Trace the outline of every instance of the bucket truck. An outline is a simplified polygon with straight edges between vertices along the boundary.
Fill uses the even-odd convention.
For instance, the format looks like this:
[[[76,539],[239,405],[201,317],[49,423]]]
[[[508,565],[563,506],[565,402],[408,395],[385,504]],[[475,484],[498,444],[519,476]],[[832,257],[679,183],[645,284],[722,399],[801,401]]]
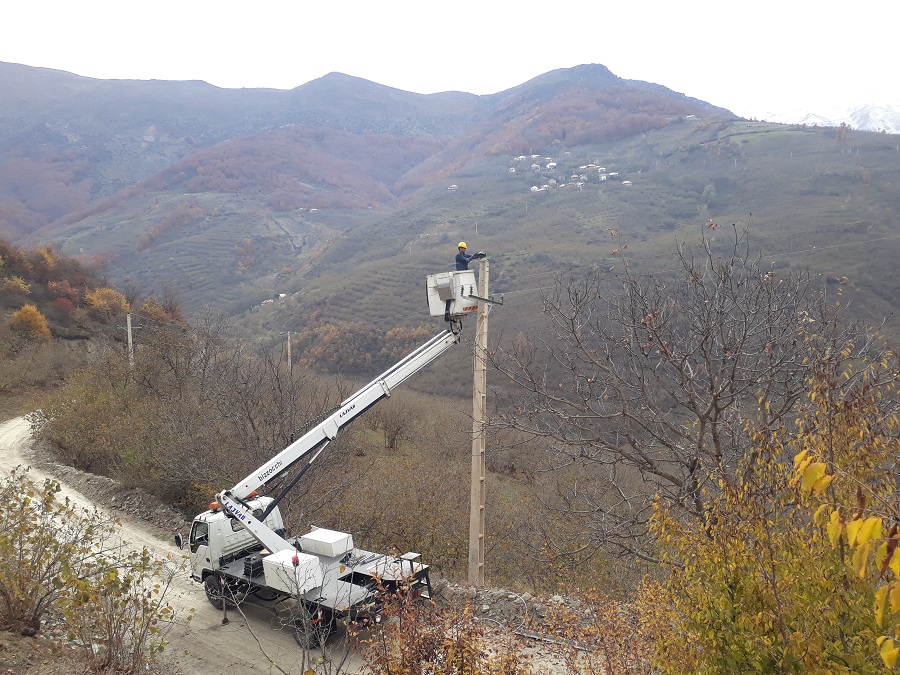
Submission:
[[[429,567],[419,561],[419,554],[410,552],[398,557],[356,548],[352,534],[319,527],[297,538],[290,538],[277,505],[341,430],[367,410],[389,396],[396,387],[459,343],[462,316],[478,310],[474,272],[466,270],[429,276],[426,289],[431,315],[444,317],[450,326],[352,395],[297,440],[230,488],[219,492],[208,510],[194,517],[188,540],[192,580],[202,584],[210,604],[221,609],[250,595],[275,604],[290,600],[292,626],[297,643],[306,648],[316,647],[335,627],[337,622],[380,621],[380,594],[406,588],[413,594],[431,596]],[[268,484],[305,461],[288,486],[275,496],[259,494]],[[177,546],[185,545],[180,535],[176,535]]]

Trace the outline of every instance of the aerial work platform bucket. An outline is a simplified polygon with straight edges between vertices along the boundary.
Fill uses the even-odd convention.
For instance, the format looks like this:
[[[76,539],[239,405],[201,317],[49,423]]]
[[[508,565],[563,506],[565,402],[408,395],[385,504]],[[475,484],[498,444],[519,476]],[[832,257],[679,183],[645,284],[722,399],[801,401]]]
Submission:
[[[478,311],[477,286],[474,270],[462,270],[448,272],[427,276],[427,297],[431,316],[443,316],[447,318],[458,318]]]

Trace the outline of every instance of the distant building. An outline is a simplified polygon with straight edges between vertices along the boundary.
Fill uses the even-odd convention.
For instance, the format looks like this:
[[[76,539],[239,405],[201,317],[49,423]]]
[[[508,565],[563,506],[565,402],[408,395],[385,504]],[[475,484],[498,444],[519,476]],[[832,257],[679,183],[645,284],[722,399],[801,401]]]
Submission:
[[[622,184],[626,186],[630,186],[633,185],[633,182],[629,180],[626,180],[622,181]]]

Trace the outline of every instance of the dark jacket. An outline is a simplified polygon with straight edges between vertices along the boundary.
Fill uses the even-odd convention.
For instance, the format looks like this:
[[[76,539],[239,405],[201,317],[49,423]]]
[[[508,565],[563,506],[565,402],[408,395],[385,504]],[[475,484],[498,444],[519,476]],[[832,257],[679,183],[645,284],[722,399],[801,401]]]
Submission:
[[[475,257],[474,254],[469,254],[462,252],[458,252],[455,258],[456,268],[457,271],[462,270],[467,270],[469,261]]]

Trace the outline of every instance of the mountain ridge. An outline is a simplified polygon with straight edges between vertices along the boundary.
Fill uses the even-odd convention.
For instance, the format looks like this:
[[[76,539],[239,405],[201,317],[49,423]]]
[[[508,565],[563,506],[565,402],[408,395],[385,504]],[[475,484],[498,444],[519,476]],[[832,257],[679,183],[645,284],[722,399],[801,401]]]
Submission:
[[[633,266],[666,262],[672,240],[692,236],[700,226],[752,221],[762,235],[752,241],[792,255],[771,259],[777,270],[805,262],[820,252],[881,242],[864,266],[849,254],[815,262],[828,279],[847,277],[857,283],[856,305],[878,317],[889,313],[900,286],[890,271],[900,198],[892,186],[900,183],[900,157],[893,137],[857,131],[748,121],[724,109],[655,84],[621,79],[599,63],[552,71],[503,92],[481,96],[457,92],[414,94],[336,72],[291,90],[231,91],[200,83],[168,83],[96,83],[75,77],[76,98],[51,85],[36,87],[31,104],[40,114],[24,115],[3,86],[4,72],[44,80],[46,73],[0,67],[0,236],[18,245],[51,244],[63,253],[102,261],[111,281],[150,293],[162,282],[182,289],[188,315],[213,307],[241,318],[242,325],[254,336],[300,329],[312,322],[353,323],[389,320],[396,326],[422,320],[419,289],[424,275],[444,270],[460,239],[491,253],[496,292],[533,293],[535,286],[516,283],[517,277],[547,279],[568,269],[602,264],[614,274],[626,249]],[[510,304],[511,318],[530,311]]]
[[[732,113],[660,88],[650,94],[634,83],[616,77],[602,65],[554,71],[506,91],[484,96],[461,93],[415,94],[339,73],[332,73],[290,90],[225,90],[200,82],[144,82],[96,80],[58,71],[0,63],[0,199],[5,205],[0,217],[0,236],[15,240],[39,228],[46,233],[55,221],[65,225],[78,213],[96,211],[97,201],[118,194],[124,199],[147,183],[157,184],[186,161],[189,165],[182,182],[204,173],[222,176],[219,185],[235,184],[233,173],[244,170],[238,157],[211,168],[199,164],[214,146],[229,142],[241,148],[241,139],[282,133],[285,128],[302,128],[323,146],[342,134],[375,136],[398,143],[400,154],[408,154],[408,145],[433,147],[431,163],[416,149],[407,157],[404,181],[384,187],[395,199],[460,166],[472,151],[495,153],[515,144],[518,152],[530,145],[545,145],[568,129],[545,125],[544,120],[565,114],[569,131],[599,128],[590,112],[623,113],[633,103],[648,108],[626,128],[607,129],[608,134],[621,136],[660,123],[672,115],[703,111],[731,118]],[[319,195],[330,192],[337,177],[331,174],[300,177],[299,182],[316,186]],[[392,202],[347,198],[344,205],[367,208]],[[295,207],[337,206],[332,194],[324,202],[292,203]],[[354,157],[345,147],[335,159],[345,163]],[[322,162],[307,165],[308,173],[317,171]],[[351,194],[356,185],[333,188]],[[190,156],[207,152],[191,163]],[[249,152],[256,143],[243,143]],[[214,155],[228,154],[225,146]],[[489,140],[473,140],[473,134]]]

